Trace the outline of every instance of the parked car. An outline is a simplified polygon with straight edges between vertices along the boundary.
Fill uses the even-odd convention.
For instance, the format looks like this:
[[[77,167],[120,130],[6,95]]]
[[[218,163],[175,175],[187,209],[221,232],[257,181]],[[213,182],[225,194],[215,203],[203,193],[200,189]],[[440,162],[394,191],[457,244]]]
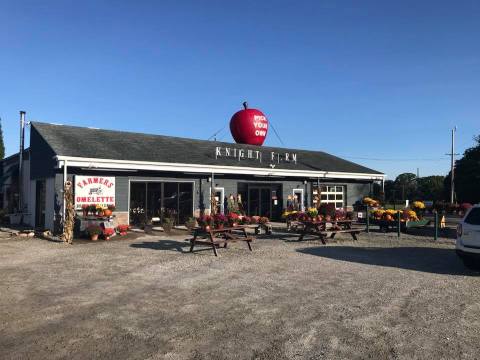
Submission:
[[[480,268],[480,203],[470,208],[466,213],[464,217],[457,226],[457,230],[456,251],[458,255],[463,261],[467,268],[479,270]]]

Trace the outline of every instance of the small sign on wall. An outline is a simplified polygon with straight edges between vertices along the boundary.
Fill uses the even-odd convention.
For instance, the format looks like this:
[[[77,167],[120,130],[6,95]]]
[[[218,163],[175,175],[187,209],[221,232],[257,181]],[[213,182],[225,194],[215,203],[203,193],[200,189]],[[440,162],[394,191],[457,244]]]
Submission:
[[[115,177],[85,176],[75,175],[75,209],[81,209],[82,205],[98,204],[106,206],[111,205],[115,205]]]

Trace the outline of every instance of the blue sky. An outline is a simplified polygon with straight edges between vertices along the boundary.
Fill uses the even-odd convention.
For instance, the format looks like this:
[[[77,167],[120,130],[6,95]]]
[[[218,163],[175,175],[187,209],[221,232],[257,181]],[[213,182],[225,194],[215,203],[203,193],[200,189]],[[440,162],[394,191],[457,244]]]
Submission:
[[[30,120],[144,132],[206,139],[226,125],[244,100],[265,113],[288,147],[321,150],[350,159],[386,173],[390,179],[403,172],[420,170],[420,175],[447,174],[449,167],[450,129],[458,125],[457,140],[459,153],[473,144],[472,136],[480,133],[480,1],[115,1],[0,1],[0,108],[7,155],[18,150],[18,110],[25,110]],[[282,145],[271,130],[266,145]],[[218,137],[223,140],[232,141],[227,127]]]

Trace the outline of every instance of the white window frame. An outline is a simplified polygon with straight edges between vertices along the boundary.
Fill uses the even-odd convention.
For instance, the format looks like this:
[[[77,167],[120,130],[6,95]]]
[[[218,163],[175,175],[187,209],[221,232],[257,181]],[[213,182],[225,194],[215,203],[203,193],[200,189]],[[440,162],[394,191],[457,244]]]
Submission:
[[[221,194],[221,198],[219,202],[220,204],[220,208],[221,214],[225,214],[224,204],[225,192],[224,187],[214,187],[214,193],[220,192]]]
[[[345,198],[345,190],[346,186],[345,185],[325,184],[320,184],[318,190],[319,194],[319,198],[320,204],[324,203],[326,204],[333,203],[337,209],[346,207]],[[334,195],[336,200],[328,200],[329,195]],[[326,193],[321,190],[322,186],[328,187]],[[337,200],[336,197],[339,194],[343,195],[342,196],[342,200]],[[339,192],[337,191],[337,187],[341,187],[343,191]],[[337,203],[340,203],[338,202],[342,202],[342,206],[341,207],[337,207]],[[327,199],[322,199],[322,195],[326,195]],[[336,189],[334,191],[330,191],[332,187]]]
[[[296,193],[300,193],[301,195],[300,199],[301,199],[300,207],[301,211],[305,211],[304,193],[304,189],[300,188],[296,188],[298,189],[293,189],[292,193],[295,198],[295,196]]]

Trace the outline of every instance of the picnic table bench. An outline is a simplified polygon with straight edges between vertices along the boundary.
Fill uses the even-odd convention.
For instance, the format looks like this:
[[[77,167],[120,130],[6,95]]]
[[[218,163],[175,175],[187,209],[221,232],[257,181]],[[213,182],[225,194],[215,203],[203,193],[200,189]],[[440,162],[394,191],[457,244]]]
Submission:
[[[302,241],[306,235],[314,235],[318,236],[323,244],[326,244],[326,240],[329,234],[331,240],[339,233],[349,233],[354,240],[358,240],[357,236],[360,232],[364,231],[364,227],[352,226],[353,222],[352,220],[335,220],[333,221],[301,221],[303,228],[300,234],[298,241]]]
[[[193,238],[190,241],[190,252],[193,252],[194,246],[198,244],[207,245],[211,246],[215,256],[218,256],[217,247],[222,244],[227,248],[227,243],[241,241],[246,242],[250,251],[252,251],[251,243],[256,239],[248,235],[246,231],[247,226],[239,225],[240,226],[226,227],[219,229],[212,229],[194,228]]]

